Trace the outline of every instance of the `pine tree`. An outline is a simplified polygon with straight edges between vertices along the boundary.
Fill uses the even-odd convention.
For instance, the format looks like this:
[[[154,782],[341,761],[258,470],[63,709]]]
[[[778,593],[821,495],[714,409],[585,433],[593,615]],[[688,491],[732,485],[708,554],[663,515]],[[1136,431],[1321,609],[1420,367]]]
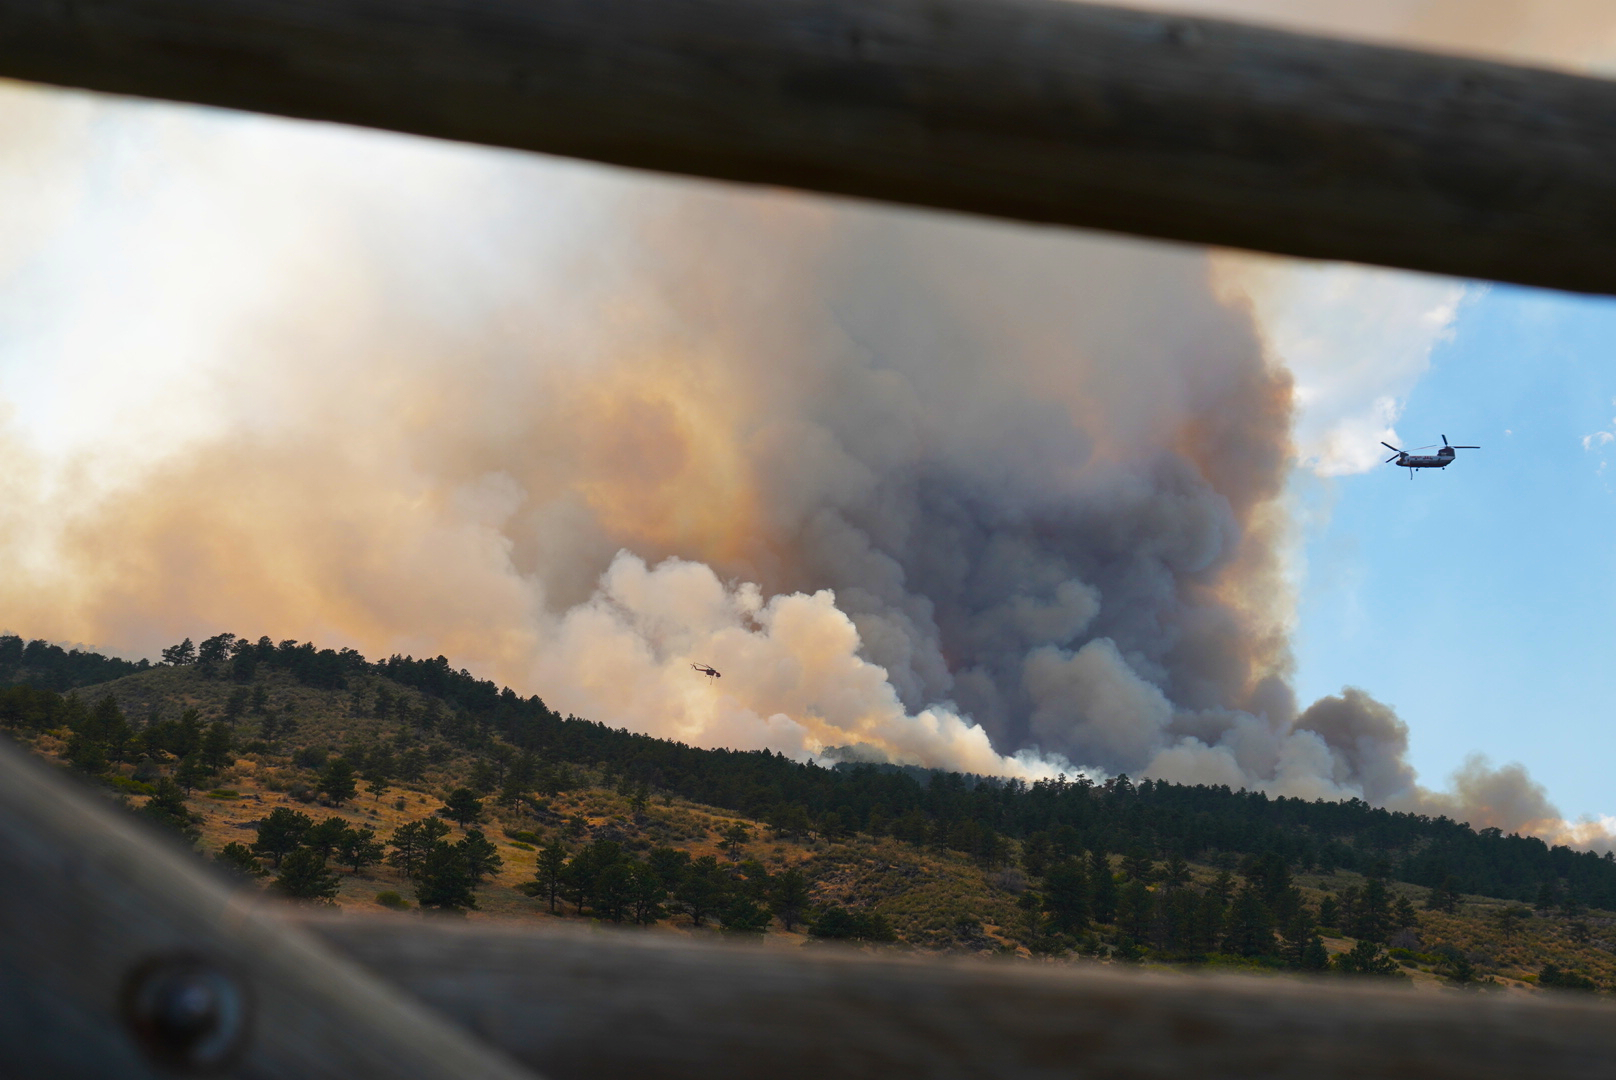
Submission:
[[[562,883],[562,875],[566,861],[566,848],[557,840],[553,839],[538,852],[534,880],[522,887],[531,895],[547,898],[550,914],[555,914],[557,896]]]
[[[344,830],[337,847],[337,852],[342,863],[351,867],[355,873],[361,872],[366,866],[374,864],[381,860],[384,850],[383,844],[377,840],[375,830],[367,826]]]
[[[1141,848],[1135,848],[1126,855],[1123,862],[1123,872],[1127,880],[1148,884],[1155,879],[1154,864],[1148,852]]]
[[[606,867],[596,876],[594,884],[594,907],[598,915],[618,923],[623,921],[631,906],[635,882],[631,865],[623,861],[618,861]]]
[[[330,760],[321,772],[318,789],[333,804],[338,806],[354,797],[357,792],[356,771],[351,763],[343,756]]]
[[[1274,931],[1271,911],[1262,902],[1258,889],[1249,882],[1236,895],[1229,911],[1225,935],[1225,946],[1228,951],[1247,957],[1270,955],[1275,951]]]
[[[743,823],[735,822],[724,833],[719,847],[726,852],[732,861],[738,861],[740,854],[751,837],[750,831]]]
[[[1092,911],[1090,881],[1080,861],[1074,858],[1066,858],[1055,863],[1046,870],[1043,903],[1053,929],[1065,933],[1078,933],[1087,928]]]
[[[1310,937],[1301,957],[1300,968],[1306,971],[1324,971],[1329,968],[1330,959],[1322,938],[1315,932]]]
[[[690,915],[693,925],[701,926],[705,918],[721,909],[727,899],[728,890],[722,872],[713,856],[703,856],[694,860],[674,892],[676,901],[684,912]]]
[[[1209,889],[1201,898],[1197,907],[1191,942],[1191,951],[1202,954],[1213,952],[1223,937],[1227,911],[1227,903],[1219,893]]]
[[[579,914],[595,904],[601,875],[608,869],[623,861],[621,846],[614,841],[599,839],[583,847],[567,864],[562,873],[562,893],[572,903]],[[707,857],[716,865],[717,860]]]
[[[1136,941],[1143,942],[1149,937],[1155,909],[1155,896],[1144,881],[1135,879],[1127,883],[1120,892],[1117,923],[1121,930]]]
[[[190,638],[186,638],[180,644],[161,649],[162,662],[174,666],[183,666],[193,664],[196,658],[196,649]]]
[[[658,875],[669,890],[675,889],[688,871],[691,863],[690,852],[663,846],[651,850],[647,857],[647,862]]]
[[[1332,894],[1327,894],[1320,903],[1318,918],[1318,924],[1323,927],[1336,930],[1340,925],[1341,919],[1340,906],[1336,897]]]
[[[65,751],[66,760],[76,768],[92,776],[98,776],[106,772],[110,767],[110,761],[104,744],[80,733],[75,733],[70,736]]]
[[[1501,934],[1506,940],[1512,939],[1525,920],[1531,917],[1530,909],[1517,905],[1513,905],[1496,911],[1493,916]]]
[[[1117,902],[1117,889],[1108,857],[1100,849],[1090,853],[1089,894],[1091,916],[1095,921],[1105,924],[1111,923],[1115,917]]]
[[[719,920],[724,931],[728,934],[763,934],[770,924],[770,914],[749,898],[742,896],[736,896],[720,911]]]
[[[394,849],[386,860],[414,881],[426,856],[442,838],[448,835],[451,830],[447,824],[437,818],[428,818],[406,823],[396,829],[388,844]]]
[[[474,792],[468,788],[463,787],[452,790],[445,800],[445,804],[436,813],[450,819],[465,827],[481,821],[483,816],[483,805]]]
[[[469,829],[460,844],[473,887],[480,887],[483,881],[497,873],[503,867],[503,859],[498,853],[496,846],[486,839],[483,833],[477,829]]]
[[[192,752],[182,759],[174,772],[174,781],[188,794],[197,788],[205,784],[213,772],[203,760],[199,752]]]
[[[1174,853],[1168,860],[1162,875],[1163,884],[1170,890],[1184,888],[1192,879],[1187,861],[1180,854]]]
[[[201,759],[209,769],[215,771],[233,766],[236,760],[233,745],[233,735],[229,725],[222,721],[217,721],[208,727],[199,749]]]
[[[1406,895],[1399,894],[1393,906],[1392,916],[1394,925],[1399,929],[1419,926],[1419,919],[1413,905]]]
[[[302,844],[318,852],[328,860],[338,848],[345,834],[349,829],[348,822],[339,817],[331,816],[309,829],[302,838]]]
[[[473,881],[462,846],[438,839],[422,857],[415,879],[417,902],[424,909],[434,909],[443,913],[460,914],[477,907]]]
[[[219,850],[214,857],[218,863],[238,873],[252,877],[259,877],[265,875],[265,870],[248,847],[238,842],[231,842]]]
[[[274,887],[291,899],[315,902],[330,902],[340,890],[340,877],[327,868],[325,855],[309,847],[300,847],[287,854],[281,863]]]
[[[298,847],[309,830],[314,827],[314,822],[307,815],[286,807],[277,807],[258,824],[257,838],[252,845],[252,852],[270,858],[274,867],[279,869],[282,859]]]
[[[172,779],[165,778],[158,780],[153,794],[142,809],[144,815],[167,828],[173,829],[193,841],[200,837],[200,831],[197,827],[198,816],[190,812],[181,789]]]
[[[1308,959],[1313,946],[1313,942],[1317,941],[1319,949],[1323,949],[1322,940],[1315,931],[1312,921],[1305,909],[1295,912],[1282,931],[1284,940],[1282,952],[1283,958],[1288,966],[1301,969],[1308,969]]]
[[[658,874],[648,864],[636,862],[630,865],[631,879],[629,887],[629,907],[633,921],[640,925],[649,925],[659,920],[664,915],[663,902],[667,896],[667,890]]]
[[[793,867],[776,874],[771,882],[770,897],[770,908],[788,932],[793,931],[804,916],[809,904],[810,896],[807,878],[800,869]]]
[[[1035,878],[1043,877],[1050,864],[1052,855],[1050,835],[1046,832],[1035,832],[1022,841],[1021,854],[1021,864],[1029,875]]]
[[[1389,894],[1384,880],[1380,876],[1369,877],[1358,897],[1353,916],[1352,935],[1360,940],[1383,944],[1386,940],[1394,923]]]

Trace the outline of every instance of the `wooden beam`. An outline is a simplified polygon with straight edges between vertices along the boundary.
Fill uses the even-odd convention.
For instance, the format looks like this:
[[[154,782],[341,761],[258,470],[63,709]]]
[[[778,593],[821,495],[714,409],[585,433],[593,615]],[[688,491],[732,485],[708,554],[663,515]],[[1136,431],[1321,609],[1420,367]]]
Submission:
[[[350,123],[646,168],[1174,239],[1588,291],[1616,291],[1616,85],[1602,80],[1291,34],[1229,23],[1042,0],[0,0],[0,76]]]
[[[1498,993],[1424,993],[1340,979],[1312,984],[1289,978],[1203,977],[1098,968],[868,957],[819,946],[799,949],[687,941],[662,932],[570,933],[478,924],[456,928],[414,918],[382,923],[348,917],[318,921],[309,928],[335,947],[556,1080],[590,1080],[654,1076],[661,1080],[928,1080],[1081,1077],[1097,1080],[1364,1080],[1550,1080],[1605,1080],[1616,1060],[1616,1016],[1606,1002],[1523,1000]]]
[[[132,816],[32,759],[0,736],[0,1075],[9,1080],[139,1080],[217,1072],[254,1080],[520,1080],[529,1073],[330,951],[284,919],[286,905],[266,905],[253,893],[235,892],[180,845],[146,831]]]

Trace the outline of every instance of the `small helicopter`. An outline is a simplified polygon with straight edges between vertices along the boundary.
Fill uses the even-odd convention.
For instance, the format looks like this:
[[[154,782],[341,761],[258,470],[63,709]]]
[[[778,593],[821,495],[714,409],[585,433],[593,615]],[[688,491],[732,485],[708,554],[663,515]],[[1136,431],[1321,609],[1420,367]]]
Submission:
[[[1479,449],[1479,446],[1455,446],[1448,443],[1446,436],[1442,434],[1443,444],[1435,455],[1424,455],[1408,452],[1382,442],[1382,445],[1394,451],[1393,456],[1387,459],[1385,463],[1395,463],[1410,470],[1425,468],[1444,468],[1453,462],[1458,449]],[[1411,470],[1409,476],[1411,480],[1414,474]]]
[[[721,673],[709,665],[705,664],[698,664],[692,663],[692,668],[701,673],[713,679],[722,678]]]

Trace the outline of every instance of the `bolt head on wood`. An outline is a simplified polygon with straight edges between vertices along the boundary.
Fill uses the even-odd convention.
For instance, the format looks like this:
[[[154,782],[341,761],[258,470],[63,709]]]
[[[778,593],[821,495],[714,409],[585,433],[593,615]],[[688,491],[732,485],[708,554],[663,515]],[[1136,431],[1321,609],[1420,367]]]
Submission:
[[[125,993],[125,1018],[133,1034],[147,1055],[162,1065],[188,1072],[211,1072],[230,1063],[245,1041],[250,1026],[249,1003],[244,985],[217,966],[197,957],[168,957],[141,964],[130,974]]]

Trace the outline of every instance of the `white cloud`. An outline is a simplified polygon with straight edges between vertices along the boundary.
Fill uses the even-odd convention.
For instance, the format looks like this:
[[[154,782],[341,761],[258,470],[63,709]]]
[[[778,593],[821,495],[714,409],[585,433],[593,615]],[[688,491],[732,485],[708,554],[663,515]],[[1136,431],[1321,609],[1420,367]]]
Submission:
[[[1385,456],[1381,442],[1401,445],[1395,426],[1407,395],[1427,369],[1434,347],[1450,338],[1461,302],[1478,286],[1455,280],[1355,265],[1299,262],[1231,251],[1217,256],[1219,284],[1227,300],[1249,303],[1271,359],[1290,370],[1296,381],[1297,414],[1294,435],[1300,464],[1323,477],[1369,472]]]

